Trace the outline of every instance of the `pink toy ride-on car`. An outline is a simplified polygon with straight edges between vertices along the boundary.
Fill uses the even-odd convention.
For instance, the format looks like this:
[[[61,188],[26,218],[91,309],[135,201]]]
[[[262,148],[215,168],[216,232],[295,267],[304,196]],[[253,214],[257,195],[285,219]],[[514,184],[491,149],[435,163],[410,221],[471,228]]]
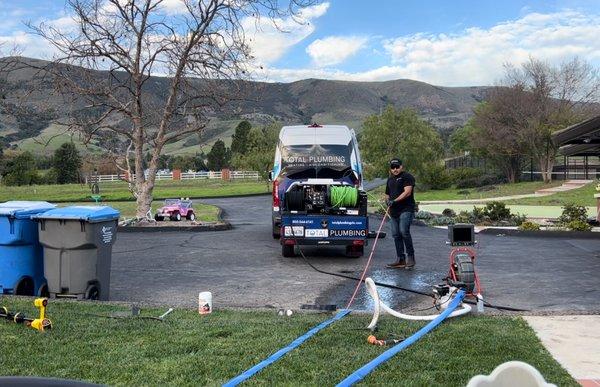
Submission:
[[[173,221],[180,221],[184,216],[187,220],[194,221],[195,219],[195,215],[191,200],[177,199],[166,199],[164,202],[164,206],[158,209],[155,215],[155,221],[163,221],[167,217]]]

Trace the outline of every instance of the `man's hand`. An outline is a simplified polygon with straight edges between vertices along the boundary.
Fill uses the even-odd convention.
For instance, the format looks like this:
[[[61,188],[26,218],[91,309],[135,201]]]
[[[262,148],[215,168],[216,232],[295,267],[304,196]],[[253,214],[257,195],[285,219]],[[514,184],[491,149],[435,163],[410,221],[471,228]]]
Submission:
[[[388,207],[391,207],[395,202],[394,200],[388,199],[386,203]]]

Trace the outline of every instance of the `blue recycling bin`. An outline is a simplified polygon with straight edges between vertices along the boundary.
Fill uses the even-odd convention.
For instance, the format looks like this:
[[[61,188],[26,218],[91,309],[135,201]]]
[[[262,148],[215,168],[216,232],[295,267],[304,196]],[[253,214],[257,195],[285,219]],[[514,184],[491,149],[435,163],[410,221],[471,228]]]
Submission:
[[[48,202],[32,201],[10,201],[0,204],[0,293],[23,295],[38,295],[45,282],[44,276],[43,251],[38,239],[38,231],[37,224],[30,216],[40,214],[56,207]]]

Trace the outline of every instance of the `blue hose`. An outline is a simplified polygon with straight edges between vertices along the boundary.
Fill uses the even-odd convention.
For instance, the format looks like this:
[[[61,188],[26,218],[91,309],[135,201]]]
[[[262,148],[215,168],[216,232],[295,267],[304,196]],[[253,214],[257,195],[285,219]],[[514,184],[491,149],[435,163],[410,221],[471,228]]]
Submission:
[[[459,290],[456,296],[445,310],[437,317],[410,337],[386,351],[365,365],[354,372],[336,386],[341,387],[350,386],[366,377],[368,374],[381,364],[385,362],[404,349],[416,342],[426,334],[435,328],[456,309],[463,299],[465,295],[464,290]]]
[[[301,345],[305,341],[322,329],[326,327],[350,313],[350,310],[346,309],[342,309],[332,318],[321,323],[310,330],[303,335],[297,338],[287,346],[281,349],[264,360],[223,384],[223,387],[233,387],[248,379],[269,365],[273,363],[287,353]]]

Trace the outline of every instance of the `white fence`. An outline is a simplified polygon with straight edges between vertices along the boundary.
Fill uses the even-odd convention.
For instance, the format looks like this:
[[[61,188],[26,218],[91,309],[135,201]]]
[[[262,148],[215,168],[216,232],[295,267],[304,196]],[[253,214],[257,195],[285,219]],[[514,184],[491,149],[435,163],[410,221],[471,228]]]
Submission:
[[[201,172],[181,172],[180,177],[181,180],[199,179],[222,179],[223,175],[221,171],[205,171]],[[250,179],[257,180],[261,177],[257,171],[229,171],[229,179]],[[124,174],[118,175],[108,175],[86,176],[86,185],[90,179],[99,182],[111,182],[124,180]],[[168,173],[156,174],[156,180],[173,180],[173,172]]]

